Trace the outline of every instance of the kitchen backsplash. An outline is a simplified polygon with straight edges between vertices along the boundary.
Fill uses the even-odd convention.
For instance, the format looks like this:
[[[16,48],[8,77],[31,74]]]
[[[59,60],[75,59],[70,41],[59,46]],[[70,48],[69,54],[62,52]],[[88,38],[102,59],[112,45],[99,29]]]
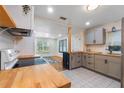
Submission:
[[[1,33],[0,34],[0,51],[1,49],[14,48],[14,43],[13,39],[11,35],[8,34],[10,33],[5,32]]]

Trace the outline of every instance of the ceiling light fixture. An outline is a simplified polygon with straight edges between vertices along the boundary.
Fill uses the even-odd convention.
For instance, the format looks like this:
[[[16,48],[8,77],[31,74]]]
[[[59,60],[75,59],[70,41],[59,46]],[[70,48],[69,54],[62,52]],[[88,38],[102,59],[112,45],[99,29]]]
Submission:
[[[98,8],[99,5],[87,5],[87,9],[88,11],[92,11]]]
[[[88,26],[90,25],[90,22],[86,22],[85,25]]]
[[[53,13],[53,8],[52,7],[48,7],[48,9],[47,9],[49,13]]]

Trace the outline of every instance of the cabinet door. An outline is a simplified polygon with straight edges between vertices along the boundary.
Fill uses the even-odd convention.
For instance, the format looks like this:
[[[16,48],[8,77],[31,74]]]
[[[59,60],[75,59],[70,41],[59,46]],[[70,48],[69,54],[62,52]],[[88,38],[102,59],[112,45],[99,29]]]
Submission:
[[[111,57],[108,57],[109,66],[108,75],[112,76],[113,77],[120,79],[121,77],[121,58],[117,58],[113,57],[115,58]]]
[[[95,33],[94,32],[95,36],[94,34],[95,37],[95,44],[105,44],[105,29],[99,28],[98,28],[94,31]]]
[[[95,70],[102,73],[107,74],[108,70],[108,63],[106,58],[104,57],[106,56],[96,55],[95,56]]]
[[[94,44],[94,31],[89,31],[87,32],[86,33],[86,38],[85,43],[88,44]]]
[[[74,55],[75,54],[71,54],[70,60],[71,58],[70,62],[71,68],[75,68],[75,63],[76,59]]]
[[[75,68],[81,66],[81,58],[82,57],[78,56],[79,55],[75,53],[71,55],[71,68]]]
[[[86,67],[86,54],[83,54],[82,59],[83,60],[82,63],[83,66]]]
[[[82,54],[78,53],[74,55],[76,55],[76,67],[80,67],[81,65],[81,55]]]

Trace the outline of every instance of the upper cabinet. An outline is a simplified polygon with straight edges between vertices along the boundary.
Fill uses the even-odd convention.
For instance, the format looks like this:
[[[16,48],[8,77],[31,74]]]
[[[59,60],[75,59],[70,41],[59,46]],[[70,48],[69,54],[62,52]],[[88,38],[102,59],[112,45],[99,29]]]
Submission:
[[[93,42],[94,38],[94,31],[87,31],[85,35],[86,36],[85,39],[85,43],[88,44],[93,44],[94,40]]]
[[[105,29],[101,28],[95,28],[97,29],[92,29],[85,32],[85,44],[105,44],[105,39],[106,41],[105,34]]]
[[[24,11],[24,6],[20,5],[5,5],[5,7],[11,17],[14,21],[16,25],[17,28],[30,29],[34,28],[33,27],[34,13],[34,11],[33,6],[29,6],[28,9],[27,15]]]
[[[11,27],[15,28],[16,27],[16,23],[15,22],[11,16],[8,12],[8,11],[4,6],[0,5],[0,26],[3,27]]]

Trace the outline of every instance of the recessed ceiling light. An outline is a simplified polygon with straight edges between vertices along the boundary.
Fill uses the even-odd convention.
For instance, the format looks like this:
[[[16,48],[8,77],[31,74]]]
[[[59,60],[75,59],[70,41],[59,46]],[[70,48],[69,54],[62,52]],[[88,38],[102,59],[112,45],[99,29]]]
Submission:
[[[47,9],[49,13],[53,13],[53,8],[52,7],[48,7],[48,9]]]
[[[86,22],[85,25],[88,26],[90,25],[90,22]]]
[[[63,35],[59,34],[58,36],[61,37]]]
[[[90,11],[97,9],[99,5],[87,5],[87,10]]]

